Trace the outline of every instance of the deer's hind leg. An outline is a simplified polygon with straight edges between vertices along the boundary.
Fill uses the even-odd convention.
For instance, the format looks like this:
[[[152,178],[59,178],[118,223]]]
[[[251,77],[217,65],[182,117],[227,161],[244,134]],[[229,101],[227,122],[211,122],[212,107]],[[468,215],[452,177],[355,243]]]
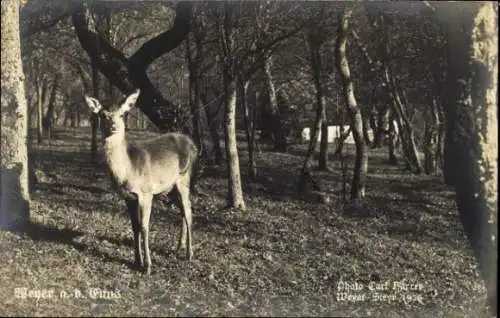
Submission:
[[[139,207],[137,199],[127,198],[126,201],[127,208],[130,216],[132,227],[134,238],[135,267],[138,269],[141,269],[143,262],[143,258],[141,246],[141,219]]]
[[[187,234],[186,233],[187,231],[186,224],[183,216],[181,223],[181,230],[179,234],[179,238],[177,247],[176,252],[179,257],[182,252],[182,251],[186,249]],[[176,185],[168,195],[170,200],[174,203],[176,207],[178,207],[181,212],[183,211],[181,195],[177,186]]]
[[[190,196],[190,174],[182,175],[176,185],[176,187],[179,193],[181,204],[181,209],[183,213],[182,232],[180,244],[182,244],[185,248],[187,244],[186,257],[189,260],[191,260],[193,256],[192,245],[192,210]]]

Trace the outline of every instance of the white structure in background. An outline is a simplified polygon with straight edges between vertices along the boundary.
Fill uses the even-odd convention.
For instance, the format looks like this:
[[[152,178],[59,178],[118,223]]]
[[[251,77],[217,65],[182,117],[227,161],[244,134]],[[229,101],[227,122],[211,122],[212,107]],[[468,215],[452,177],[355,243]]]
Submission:
[[[337,138],[338,138],[349,129],[349,125],[344,125],[342,133],[339,125],[328,126],[328,142],[331,143],[336,142]],[[312,128],[307,127],[302,129],[301,136],[301,141],[306,142],[310,141],[312,132]],[[349,144],[355,144],[352,132],[350,132],[348,136],[344,141],[344,143]],[[372,141],[374,136],[373,130],[369,129],[368,134]],[[396,122],[394,122],[396,134],[398,134],[398,128]],[[321,139],[321,130],[318,135],[318,143]]]
[[[328,126],[328,142],[331,143],[336,142],[337,138],[338,138],[349,129],[349,125],[344,125],[342,130],[341,131],[340,126],[336,125],[332,125],[334,126]],[[301,136],[302,142],[309,142],[311,138],[312,130],[312,128],[308,127],[302,129]],[[350,133],[344,142],[347,143],[354,144],[354,140],[352,134],[353,133]],[[317,139],[319,143],[321,139],[321,131],[319,131],[318,137]]]

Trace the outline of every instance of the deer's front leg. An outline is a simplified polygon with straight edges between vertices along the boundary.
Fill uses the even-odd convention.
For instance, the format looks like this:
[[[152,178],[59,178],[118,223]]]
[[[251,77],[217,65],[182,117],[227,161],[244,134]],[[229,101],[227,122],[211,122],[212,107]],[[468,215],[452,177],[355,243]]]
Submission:
[[[138,201],[141,212],[141,233],[143,242],[144,250],[144,274],[149,275],[151,271],[151,262],[149,244],[149,229],[150,213],[151,213],[153,194],[142,194],[142,196],[139,196],[139,201]]]
[[[143,264],[142,257],[143,259],[140,238],[141,240],[141,233],[140,212],[139,208],[138,199],[127,198],[126,202],[130,217],[131,221],[134,238],[135,267],[138,269],[141,269]]]

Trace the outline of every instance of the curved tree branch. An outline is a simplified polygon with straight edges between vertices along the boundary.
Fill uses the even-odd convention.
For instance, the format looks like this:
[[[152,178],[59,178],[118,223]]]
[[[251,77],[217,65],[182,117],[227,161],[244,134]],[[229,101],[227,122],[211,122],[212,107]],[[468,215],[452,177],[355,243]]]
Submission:
[[[174,25],[171,29],[144,44],[131,58],[127,59],[123,53],[112,46],[102,37],[96,33],[93,25],[89,8],[83,3],[72,15],[74,24],[78,38],[82,46],[89,55],[91,60],[108,80],[121,91],[126,94],[132,93],[135,89],[140,88],[141,92],[138,102],[138,106],[155,125],[162,131],[170,131],[179,129],[176,122],[178,109],[173,103],[163,97],[149,79],[146,72],[147,66],[156,58],[179,45],[187,35],[190,28],[185,25],[189,23],[189,18],[186,22],[186,18],[191,16],[185,12],[191,10],[191,5],[178,5],[176,13],[182,17],[176,19]]]
[[[136,67],[145,69],[155,60],[159,57],[180,45],[186,38],[190,30],[191,20],[191,15],[193,2],[189,1],[185,2],[180,1],[177,5],[176,10],[176,15],[173,27],[169,30],[159,35],[143,44],[130,58],[130,62]]]

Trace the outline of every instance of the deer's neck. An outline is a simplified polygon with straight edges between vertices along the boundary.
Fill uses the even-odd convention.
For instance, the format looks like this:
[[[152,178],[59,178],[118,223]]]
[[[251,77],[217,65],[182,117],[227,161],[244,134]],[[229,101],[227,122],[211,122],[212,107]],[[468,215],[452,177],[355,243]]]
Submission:
[[[131,168],[131,162],[128,154],[127,147],[127,143],[124,134],[116,134],[109,137],[105,139],[104,147],[106,163],[115,182],[119,185],[123,184],[127,180],[127,175]]]

